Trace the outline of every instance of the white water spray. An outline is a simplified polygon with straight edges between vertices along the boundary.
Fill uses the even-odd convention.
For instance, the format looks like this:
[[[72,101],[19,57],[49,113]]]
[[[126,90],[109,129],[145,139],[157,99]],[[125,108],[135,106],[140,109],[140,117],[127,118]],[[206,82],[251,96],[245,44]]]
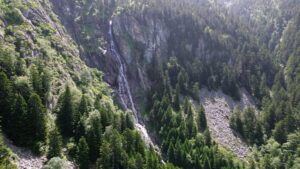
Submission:
[[[150,145],[154,147],[158,152],[159,150],[158,146],[157,145],[156,147],[148,133],[147,128],[146,130],[145,126],[139,118],[139,113],[136,109],[133,100],[129,85],[126,74],[126,66],[124,62],[123,62],[120,54],[117,49],[115,41],[113,36],[112,21],[109,21],[109,39],[110,47],[112,54],[116,59],[118,63],[119,68],[118,81],[118,94],[123,105],[125,109],[126,110],[131,109],[134,115],[134,122],[136,129],[140,132],[143,137],[144,140],[148,146]]]

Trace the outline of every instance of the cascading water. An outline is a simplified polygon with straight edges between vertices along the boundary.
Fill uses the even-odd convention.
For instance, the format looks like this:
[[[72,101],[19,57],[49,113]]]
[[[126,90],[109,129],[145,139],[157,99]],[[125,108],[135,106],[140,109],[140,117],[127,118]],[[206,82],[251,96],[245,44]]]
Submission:
[[[113,55],[116,59],[119,67],[118,82],[118,94],[123,105],[125,109],[126,110],[131,109],[134,115],[134,123],[136,128],[142,135],[144,140],[148,146],[150,145],[154,147],[157,151],[159,151],[158,147],[154,144],[145,127],[145,126],[140,118],[139,120],[139,113],[136,109],[133,100],[129,85],[126,74],[126,66],[122,60],[121,56],[117,49],[116,44],[114,40],[113,33],[112,25],[112,21],[110,21],[109,24],[109,38],[110,48]]]

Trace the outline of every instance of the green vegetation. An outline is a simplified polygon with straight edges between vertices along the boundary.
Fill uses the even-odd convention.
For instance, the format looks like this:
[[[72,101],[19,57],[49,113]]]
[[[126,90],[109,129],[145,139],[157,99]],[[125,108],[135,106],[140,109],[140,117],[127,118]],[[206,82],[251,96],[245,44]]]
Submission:
[[[38,155],[46,155],[49,161],[43,168],[65,168],[67,164],[65,160],[71,160],[81,168],[88,168],[92,164],[97,163],[97,167],[107,166],[107,168],[154,168],[176,168],[171,165],[164,166],[161,162],[161,156],[152,149],[147,149],[139,133],[135,131],[131,116],[120,110],[113,103],[111,91],[102,79],[103,74],[98,70],[89,68],[80,60],[79,53],[70,37],[62,32],[59,37],[55,33],[63,28],[56,19],[55,15],[50,9],[50,2],[46,0],[41,6],[40,1],[30,1],[31,7],[27,6],[26,1],[0,0],[0,31],[4,30],[0,37],[0,109],[1,123],[5,136],[12,140],[14,144],[31,150]],[[0,146],[0,168],[17,168],[12,163],[10,151],[3,144],[1,135]],[[53,19],[50,24],[36,13],[37,8],[47,11],[46,15]],[[40,19],[25,18],[29,16],[23,14],[24,10]],[[62,148],[67,148],[68,152],[63,152]],[[103,149],[108,149],[104,154]]]
[[[235,1],[233,7],[237,11],[217,5],[213,1],[203,0],[196,1],[188,0],[98,0],[62,0],[58,2],[54,0],[0,0],[0,114],[3,133],[16,145],[32,150],[36,155],[46,155],[49,160],[44,168],[66,168],[67,160],[75,162],[78,167],[84,169],[93,166],[100,169],[144,169],[203,168],[207,169],[228,168],[300,168],[300,73],[300,23],[299,4],[297,0],[281,1],[258,0],[253,3],[249,0]],[[155,30],[160,27],[167,30],[166,44],[157,45],[165,48],[162,53],[154,53],[149,62],[143,56],[147,45],[133,37],[127,32],[121,32],[116,39],[125,41],[131,51],[132,63],[127,71],[132,81],[136,81],[136,64],[145,71],[149,90],[140,92],[144,113],[162,151],[162,155],[157,154],[152,147],[147,148],[140,134],[135,130],[131,115],[122,111],[112,99],[112,92],[102,78],[103,73],[85,65],[94,66],[106,71],[115,71],[110,67],[113,63],[105,53],[107,25],[112,16],[125,21],[116,26],[130,25],[134,21],[134,27],[142,26],[141,36],[148,36],[147,32],[153,21]],[[200,103],[199,92],[204,87],[210,90],[221,90],[238,102],[241,98],[241,91],[246,90],[254,99],[258,108],[236,109],[229,118],[231,127],[241,139],[254,148],[246,163],[238,159],[216,144],[208,128],[204,108]],[[12,162],[10,150],[4,145],[1,134],[0,141],[0,168],[17,168]],[[67,7],[71,12],[63,13]],[[60,13],[59,18],[53,11]],[[162,159],[168,163],[162,165]],[[70,36],[65,33],[70,32]]]

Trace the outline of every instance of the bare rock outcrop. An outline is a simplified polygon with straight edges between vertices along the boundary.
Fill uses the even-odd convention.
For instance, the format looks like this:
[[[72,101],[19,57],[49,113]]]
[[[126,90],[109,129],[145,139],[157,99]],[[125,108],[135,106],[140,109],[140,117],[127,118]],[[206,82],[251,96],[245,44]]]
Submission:
[[[250,147],[234,134],[234,131],[230,128],[229,119],[231,113],[236,106],[240,106],[241,110],[248,106],[256,108],[254,102],[249,94],[245,90],[241,90],[241,100],[238,102],[235,101],[229,96],[220,91],[209,91],[205,88],[200,91],[200,97],[201,103],[204,107],[208,124],[209,129],[213,137],[217,143],[225,147],[232,152],[241,159],[245,159],[248,155],[250,151]]]

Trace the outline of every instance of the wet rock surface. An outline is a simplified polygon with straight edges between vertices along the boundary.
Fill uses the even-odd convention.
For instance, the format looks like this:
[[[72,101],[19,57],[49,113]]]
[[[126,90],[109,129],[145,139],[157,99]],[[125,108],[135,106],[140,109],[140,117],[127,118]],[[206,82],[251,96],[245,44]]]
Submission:
[[[205,110],[207,120],[209,129],[213,137],[217,143],[223,146],[229,150],[234,154],[241,159],[245,159],[248,155],[250,151],[250,147],[239,138],[234,131],[230,128],[229,119],[231,113],[236,106],[240,106],[241,110],[249,106],[252,107],[256,107],[252,99],[245,90],[241,90],[241,100],[238,102],[235,101],[229,96],[220,91],[209,91],[206,89],[202,89],[200,92],[200,100]]]

